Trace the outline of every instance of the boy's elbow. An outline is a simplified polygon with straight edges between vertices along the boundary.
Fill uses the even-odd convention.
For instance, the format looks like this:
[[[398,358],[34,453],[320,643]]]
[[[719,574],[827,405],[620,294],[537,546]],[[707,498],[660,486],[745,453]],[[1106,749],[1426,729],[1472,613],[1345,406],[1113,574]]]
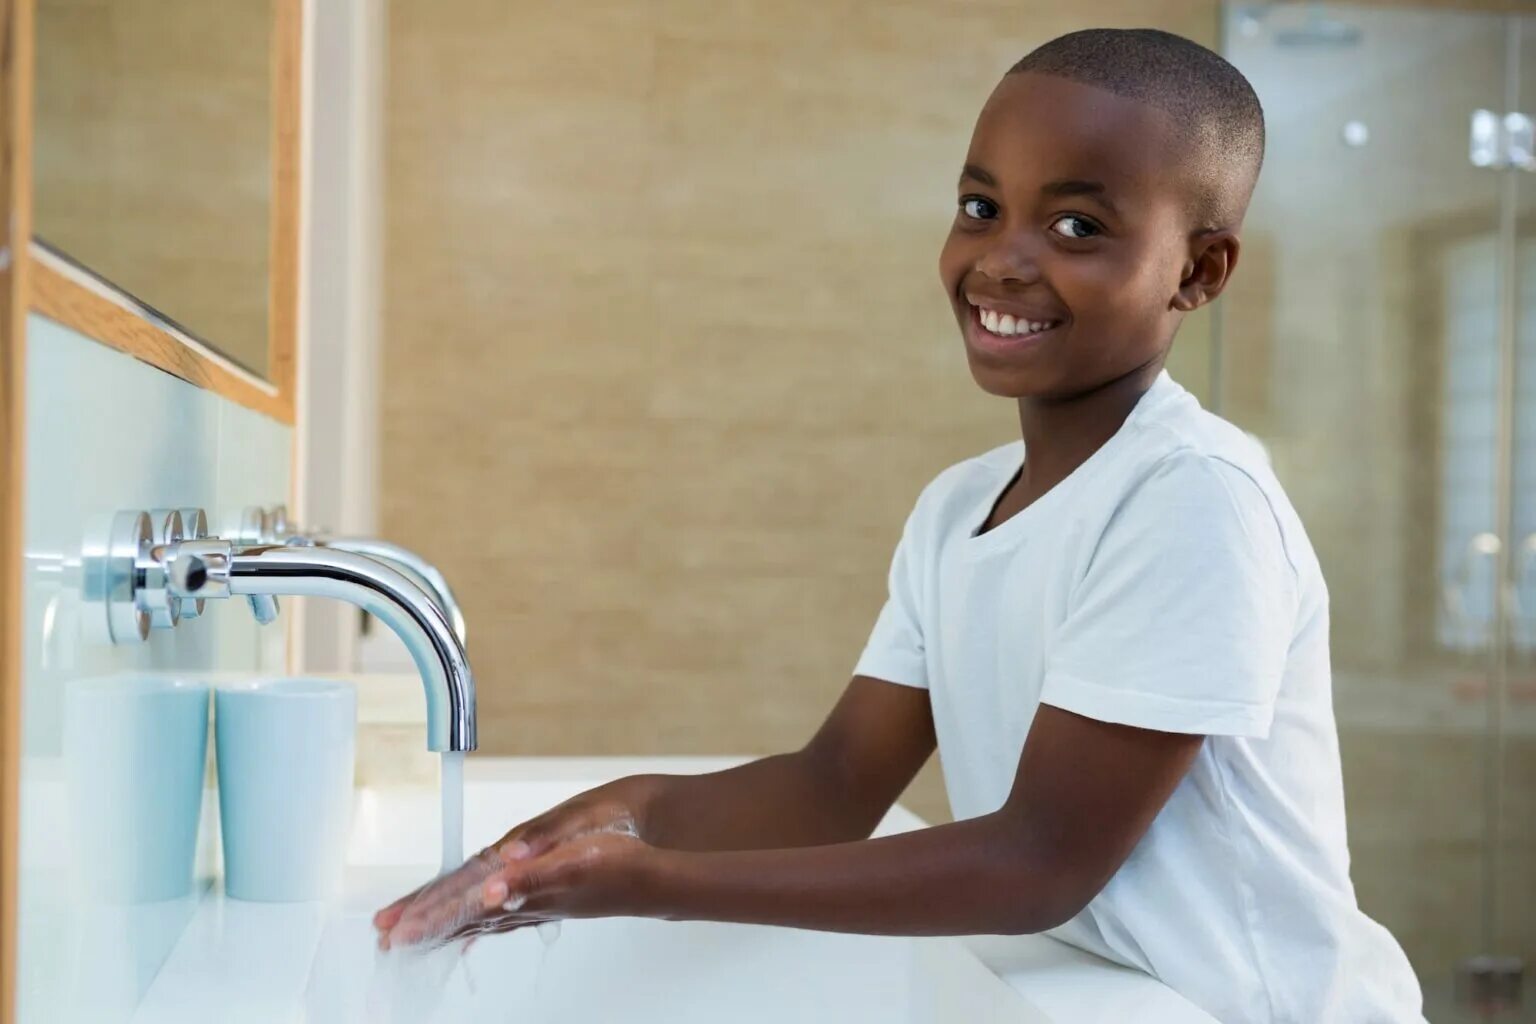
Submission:
[[[994,904],[997,917],[994,934],[1013,935],[1035,934],[1060,927],[1081,913],[1102,888],[1102,882],[1086,877],[1081,865],[1070,851],[1043,849],[1026,840],[996,844],[999,861],[995,874]],[[1011,898],[995,899],[997,892],[1009,893]]]
[[[1029,896],[1007,901],[1008,906],[1003,909],[994,934],[1007,935],[1025,935],[1042,933],[1066,924],[1083,911],[1091,899],[1055,893],[1035,891],[1036,886],[1048,887],[1049,883],[1037,877],[1025,884],[1029,887],[1015,892],[1027,892]]]

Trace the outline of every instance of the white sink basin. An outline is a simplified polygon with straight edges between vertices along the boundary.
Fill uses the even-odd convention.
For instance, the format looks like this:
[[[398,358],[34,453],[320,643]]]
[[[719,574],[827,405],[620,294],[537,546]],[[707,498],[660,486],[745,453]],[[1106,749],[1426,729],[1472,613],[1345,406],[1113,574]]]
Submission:
[[[38,1020],[107,1024],[333,1024],[453,1021],[584,1022],[862,1022],[966,1021],[1095,1024],[1216,1024],[1156,980],[1040,936],[971,940],[874,938],[741,926],[628,920],[568,922],[549,954],[531,931],[482,939],[459,964],[454,957],[417,966],[415,972],[444,975],[430,1008],[397,1005],[404,1015],[368,1014],[368,994],[398,975],[378,973],[369,919],[374,910],[433,876],[439,855],[438,793],[424,789],[361,789],[355,807],[345,894],[334,904],[261,904],[227,900],[215,886],[190,911],[165,924],[181,934],[157,971],[128,954],[158,920],[142,909],[86,930],[98,938],[75,955],[80,983],[48,986],[47,991],[70,994]],[[702,772],[733,763],[719,759],[476,759],[466,765],[465,848],[472,852],[501,836],[509,826],[607,778],[643,771]],[[921,827],[921,820],[898,807],[882,822],[881,833]],[[120,985],[104,985],[103,964],[119,964]]]
[[[748,926],[621,919],[565,922],[559,940],[548,950],[532,930],[481,939],[463,958],[448,950],[426,959],[378,958],[369,920],[373,911],[431,876],[438,856],[438,795],[426,790],[361,791],[355,809],[345,895],[336,905],[244,903],[209,892],[132,1017],[135,1024],[179,1024],[184,1021],[409,1024],[490,1020],[668,1022],[807,1022],[908,1021],[1045,1022],[1046,1018],[955,940],[878,938]],[[529,778],[524,764],[518,780],[497,778],[498,766],[471,762],[465,802],[465,849],[475,851],[502,835],[509,826],[601,780],[598,776],[556,779]],[[896,811],[881,829],[893,832],[922,824],[905,811]],[[392,1011],[369,1007],[370,992],[393,992]],[[432,983],[400,989],[401,970]]]
[[[303,1003],[307,1021],[417,1024],[506,1019],[559,1022],[609,1020],[679,1024],[780,1024],[784,1021],[833,1022],[1043,1021],[1012,991],[955,942],[939,940],[882,939],[741,926],[626,920],[566,922],[559,939],[549,948],[528,931],[481,940],[461,959],[450,949],[403,966],[396,957],[376,958],[366,917],[334,921],[323,934]],[[402,965],[419,983],[415,987],[401,982]],[[369,1007],[369,994],[392,996]],[[431,983],[448,975],[440,991]]]

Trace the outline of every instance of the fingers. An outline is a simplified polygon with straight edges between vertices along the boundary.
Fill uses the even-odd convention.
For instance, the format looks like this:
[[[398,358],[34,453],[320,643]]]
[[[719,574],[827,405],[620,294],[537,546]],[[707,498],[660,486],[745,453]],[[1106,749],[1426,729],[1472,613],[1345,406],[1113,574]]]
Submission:
[[[528,897],[541,889],[529,870],[531,860],[542,860],[539,875],[548,879],[552,871],[570,859],[563,847],[569,840],[599,832],[622,831],[635,835],[628,807],[616,800],[575,798],[509,831],[495,846],[486,849],[457,870],[428,884],[376,913],[372,922],[380,934],[380,948],[437,941],[485,918],[489,914],[506,914],[521,908]]]
[[[504,859],[515,860],[541,856],[562,844],[584,835],[612,832],[638,837],[638,831],[633,813],[627,803],[616,799],[595,797],[590,799],[576,798],[508,833],[499,848]]]
[[[530,915],[515,913],[509,913],[468,925],[449,937],[446,942],[467,941],[463,949],[464,953],[482,936],[503,934],[545,922],[547,919],[538,915]]]
[[[504,859],[517,860],[538,856],[572,837],[606,827],[622,810],[606,803],[583,803],[562,806],[537,818],[508,834],[498,848]]]
[[[478,929],[485,921],[521,908],[524,899],[510,895],[515,886],[525,886],[527,881],[521,869],[527,861],[513,862],[504,859],[497,849],[491,848],[481,852],[459,869],[429,884],[408,900],[380,941],[381,949],[422,944],[439,945],[456,935]],[[500,880],[496,899],[486,902],[487,881]]]
[[[391,933],[407,915],[419,916],[456,889],[468,889],[502,865],[501,857],[493,850],[484,850],[454,871],[428,882],[376,913],[372,919],[374,927],[380,934],[380,949],[389,949]]]
[[[374,914],[372,921],[374,928],[381,932],[386,932],[395,926],[409,904],[421,890],[418,889],[397,900]]]
[[[381,938],[380,945],[384,950],[399,945],[412,945],[424,942],[434,943],[484,915],[479,901],[483,882],[505,863],[493,849],[479,853],[459,869],[432,882],[409,900]]]
[[[479,895],[482,909],[486,912],[499,911],[513,913],[523,909],[530,896],[539,890],[538,881],[528,869],[528,863],[511,864],[485,880],[481,887]]]
[[[386,932],[396,924],[404,909],[403,902],[391,905],[376,912],[372,919],[372,925],[377,932]]]
[[[421,913],[408,912],[385,937],[384,950],[398,946],[420,946],[426,944],[437,946],[479,918],[479,907],[460,897],[455,900],[444,900]]]
[[[581,842],[571,841],[550,848],[544,854],[510,862],[485,879],[480,889],[482,911],[487,913],[502,912],[546,913],[559,908],[550,906],[550,899],[566,889],[574,879],[572,872],[578,870],[595,855],[595,847]],[[590,836],[594,833],[589,831],[572,837]]]

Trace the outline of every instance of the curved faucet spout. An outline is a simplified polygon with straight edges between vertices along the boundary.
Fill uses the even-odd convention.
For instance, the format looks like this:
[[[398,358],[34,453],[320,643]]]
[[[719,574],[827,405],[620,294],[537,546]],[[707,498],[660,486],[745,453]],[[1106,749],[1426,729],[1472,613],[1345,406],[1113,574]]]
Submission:
[[[182,596],[262,595],[318,596],[346,601],[375,615],[404,641],[422,678],[427,702],[427,746],[434,751],[470,751],[477,746],[475,688],[464,648],[443,611],[431,595],[398,569],[363,554],[329,548],[288,546],[233,548],[226,540],[184,541],[167,553],[172,585]]]
[[[378,538],[354,536],[333,536],[325,531],[297,527],[289,522],[285,505],[277,505],[270,508],[250,507],[244,510],[234,542],[240,547],[315,545],[363,555],[388,562],[433,597],[449,621],[461,645],[466,645],[466,623],[456,598],[444,575],[433,565],[414,551]]]
[[[444,575],[433,565],[411,550],[381,539],[362,537],[333,537],[320,534],[312,538],[315,544],[332,550],[356,553],[389,562],[433,596],[447,617],[453,630],[461,645],[466,645],[466,623],[457,601]]]

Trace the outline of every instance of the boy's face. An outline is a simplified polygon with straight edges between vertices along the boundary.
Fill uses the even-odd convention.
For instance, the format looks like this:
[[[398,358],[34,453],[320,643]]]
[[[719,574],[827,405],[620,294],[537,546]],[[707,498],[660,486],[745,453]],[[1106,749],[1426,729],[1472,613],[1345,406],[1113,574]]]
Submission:
[[[1184,308],[1194,308],[1180,286],[1193,270],[1187,175],[1172,126],[1158,109],[1135,100],[1062,78],[1026,72],[1004,76],[979,116],[959,184],[960,205],[940,259],[941,275],[961,328],[973,377],[987,392],[1006,397],[1069,398],[1120,377],[1164,354]]]

